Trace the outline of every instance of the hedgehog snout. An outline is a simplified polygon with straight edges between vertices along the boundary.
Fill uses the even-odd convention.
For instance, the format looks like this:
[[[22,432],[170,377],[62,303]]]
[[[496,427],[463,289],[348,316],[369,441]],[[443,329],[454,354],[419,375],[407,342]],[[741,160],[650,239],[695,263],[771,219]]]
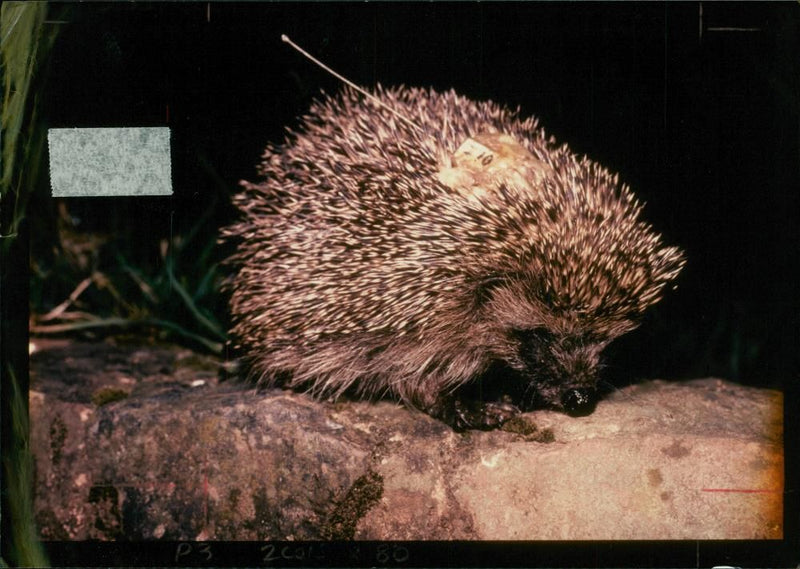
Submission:
[[[583,416],[593,413],[597,399],[596,389],[599,361],[599,354],[604,344],[589,342],[583,339],[571,337],[558,337],[542,327],[517,333],[519,357],[525,372],[536,392],[537,397],[544,405],[561,410],[572,416]]]
[[[561,397],[561,404],[566,413],[574,417],[590,415],[593,412],[597,402],[597,397],[596,390],[592,388],[571,388],[564,392]]]
[[[593,413],[597,400],[597,394],[596,389],[598,360],[597,356],[590,351],[581,350],[577,353],[557,353],[555,358],[556,364],[551,373],[556,382],[555,393],[557,400],[550,402],[556,407],[561,409],[571,416],[585,416]]]

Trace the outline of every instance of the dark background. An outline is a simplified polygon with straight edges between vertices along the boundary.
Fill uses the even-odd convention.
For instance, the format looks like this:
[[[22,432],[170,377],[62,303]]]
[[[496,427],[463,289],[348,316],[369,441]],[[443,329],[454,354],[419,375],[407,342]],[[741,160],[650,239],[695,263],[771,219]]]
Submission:
[[[41,79],[41,115],[48,127],[163,126],[171,127],[174,197],[64,199],[77,231],[113,237],[95,259],[97,269],[110,276],[121,259],[144,275],[163,275],[163,242],[183,236],[188,244],[174,265],[178,278],[190,284],[213,272],[229,251],[216,245],[217,230],[235,215],[229,201],[239,179],[251,178],[266,141],[279,141],[320,90],[337,91],[341,84],[279,41],[282,32],[361,86],[405,84],[455,90],[472,98],[494,100],[538,116],[549,133],[619,173],[647,205],[644,215],[668,241],[685,249],[689,260],[675,291],[649,312],[642,326],[610,346],[606,378],[620,384],[642,378],[692,378],[712,375],[754,385],[784,387],[796,405],[800,314],[800,228],[800,7],[794,3],[588,3],[242,4],[173,3],[56,5],[50,25],[62,29]],[[766,542],[640,544],[560,544],[555,548],[508,548],[491,544],[458,552],[463,544],[430,544],[432,565],[595,566],[693,566],[725,562],[742,566],[764,566],[774,544]],[[44,313],[63,301],[85,275],[59,273],[59,236],[58,204],[45,188],[31,202],[28,220],[31,250],[31,313]],[[225,325],[225,298],[215,294],[197,296],[199,307]],[[790,481],[786,494],[787,546],[796,545],[796,501]],[[109,544],[124,550],[119,557],[147,565],[156,546]],[[796,472],[797,439],[790,425],[786,433],[787,473]],[[100,315],[103,298],[85,291],[86,311]],[[93,548],[80,559],[115,561],[116,555],[98,556]],[[167,543],[161,561],[170,558],[175,546]],[[772,566],[788,565],[788,553]]]
[[[795,4],[536,3],[292,4],[165,3],[74,6],[57,42],[48,69],[43,112],[49,126],[169,126],[172,130],[173,198],[68,199],[70,211],[85,229],[111,232],[126,239],[142,269],[158,264],[158,239],[190,231],[204,215],[201,233],[209,244],[234,213],[228,201],[240,178],[254,178],[254,167],[267,141],[279,141],[320,90],[335,92],[341,84],[280,41],[281,32],[363,87],[401,84],[454,90],[473,99],[491,99],[538,116],[548,133],[617,172],[647,204],[644,215],[668,241],[685,249],[689,261],[674,290],[648,314],[641,328],[617,341],[608,351],[607,379],[620,382],[646,377],[681,378],[716,376],[751,384],[779,386],[797,378],[800,316],[798,209],[800,205],[800,8]],[[54,205],[42,196],[32,210],[32,248],[35,256],[49,239],[46,228],[36,232],[36,222],[47,224]],[[207,307],[224,322],[224,301]],[[44,311],[64,297],[41,298]],[[220,247],[208,262],[221,260],[226,251]]]

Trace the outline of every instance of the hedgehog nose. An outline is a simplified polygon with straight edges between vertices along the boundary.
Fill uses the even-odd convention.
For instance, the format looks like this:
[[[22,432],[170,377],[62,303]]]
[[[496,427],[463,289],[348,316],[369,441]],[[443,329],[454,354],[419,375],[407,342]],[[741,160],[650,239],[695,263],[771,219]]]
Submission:
[[[561,404],[568,415],[576,417],[589,415],[593,412],[596,405],[596,394],[594,389],[586,388],[572,388],[563,393],[561,397]]]

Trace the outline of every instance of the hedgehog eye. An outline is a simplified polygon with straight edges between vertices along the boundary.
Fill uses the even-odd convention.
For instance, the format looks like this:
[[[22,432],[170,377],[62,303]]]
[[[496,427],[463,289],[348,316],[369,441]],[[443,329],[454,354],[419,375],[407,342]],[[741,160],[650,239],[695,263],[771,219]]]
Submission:
[[[551,348],[555,340],[555,336],[549,331],[542,327],[528,329],[517,329],[512,331],[512,336],[518,343],[518,352],[520,357],[526,366],[536,366],[551,352]]]
[[[574,336],[570,336],[563,339],[561,343],[562,348],[568,351],[573,350],[587,343],[587,338]]]
[[[515,329],[512,333],[515,338],[523,345],[528,346],[536,344],[545,344],[549,345],[554,343],[556,338],[553,333],[543,327],[536,327],[538,328],[526,329]]]

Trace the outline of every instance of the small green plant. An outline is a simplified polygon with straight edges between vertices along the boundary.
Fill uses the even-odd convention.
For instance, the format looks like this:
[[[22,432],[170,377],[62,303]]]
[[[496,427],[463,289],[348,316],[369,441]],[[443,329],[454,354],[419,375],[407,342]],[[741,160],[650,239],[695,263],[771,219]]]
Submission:
[[[131,238],[124,226],[117,230],[114,239],[70,226],[71,217],[66,205],[61,202],[58,224],[60,234],[54,247],[58,254],[33,255],[31,261],[31,302],[33,313],[30,331],[34,335],[66,334],[95,336],[113,333],[133,333],[182,343],[205,352],[220,354],[226,337],[223,326],[215,315],[220,309],[219,287],[222,275],[212,256],[218,254],[215,232],[208,226],[206,216],[201,216],[186,234],[144,242]],[[202,231],[195,226],[205,224]]]
[[[10,404],[12,431],[9,444],[3,453],[3,473],[5,478],[6,488],[10,498],[7,502],[9,510],[2,514],[10,517],[11,534],[8,538],[9,549],[3,552],[4,557],[0,563],[8,563],[13,566],[48,567],[49,564],[45,553],[40,544],[34,517],[33,496],[33,458],[30,448],[28,414],[26,396],[20,388],[16,375],[10,365],[4,368],[12,392],[6,394]]]
[[[25,218],[29,201],[41,179],[42,159],[46,132],[39,118],[39,101],[37,89],[41,85],[43,65],[59,30],[46,22],[51,10],[45,2],[5,2],[0,10],[0,63],[2,67],[3,108],[0,118],[2,125],[2,175],[0,179],[0,259],[3,271],[0,286],[3,290],[3,355],[7,356],[12,330],[8,312],[11,303],[22,299],[8,299],[19,289],[15,285],[27,275],[16,275],[8,268],[10,258],[24,254],[26,243],[19,243],[20,228]],[[14,366],[19,361],[17,357],[5,359],[1,370],[5,392],[2,398],[3,413],[9,413],[3,424],[11,431],[3,449],[3,475],[6,492],[3,515],[4,528],[11,528],[5,538],[2,565],[46,567],[49,563],[39,541],[33,513],[33,460],[30,450],[26,384],[26,377]]]

